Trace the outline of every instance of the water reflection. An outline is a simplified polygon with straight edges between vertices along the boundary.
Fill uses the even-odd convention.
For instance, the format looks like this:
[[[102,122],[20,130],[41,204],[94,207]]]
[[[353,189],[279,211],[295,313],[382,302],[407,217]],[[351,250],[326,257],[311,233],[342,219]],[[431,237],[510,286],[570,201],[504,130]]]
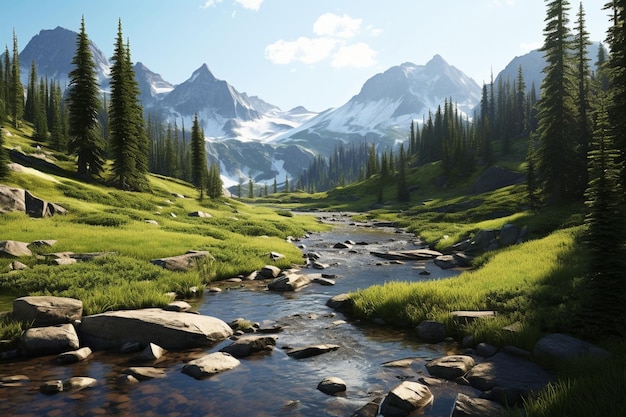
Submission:
[[[164,360],[154,365],[166,370],[166,378],[150,380],[129,386],[121,386],[115,382],[132,363],[126,356],[98,351],[87,361],[71,365],[58,365],[53,357],[34,358],[17,362],[0,364],[0,375],[25,374],[31,378],[31,382],[20,387],[0,388],[0,415],[31,416],[244,416],[348,416],[373,399],[382,396],[403,379],[417,379],[426,372],[424,366],[426,361],[443,354],[454,346],[420,344],[411,331],[339,321],[345,318],[326,307],[325,303],[332,296],[392,280],[411,281],[446,277],[458,273],[454,271],[443,271],[429,263],[424,266],[432,273],[427,278],[420,274],[414,263],[394,265],[385,263],[369,254],[370,250],[413,248],[411,236],[368,229],[338,228],[332,232],[315,235],[299,243],[306,245],[305,250],[321,253],[323,262],[334,265],[325,272],[340,275],[335,286],[311,285],[295,293],[283,294],[239,288],[206,295],[198,307],[200,313],[218,317],[228,322],[240,317],[254,321],[276,323],[282,326],[275,351],[246,358],[238,368],[203,380],[195,380],[181,372],[184,362],[217,350],[231,342],[225,341],[210,348],[168,353]],[[96,387],[77,392],[46,395],[39,392],[39,386],[46,380],[68,378],[73,376],[90,376],[100,381]],[[426,416],[449,415],[456,391],[457,385],[444,384],[433,389],[436,393],[435,405],[424,412]],[[322,343],[340,345],[339,350],[312,358],[297,360],[286,355],[285,348]],[[318,383],[326,376],[338,376],[349,386],[345,393],[333,397],[322,393],[316,389]],[[370,244],[354,247],[353,251],[332,249],[333,244],[347,239]],[[403,358],[414,358],[408,368],[384,367],[383,363]],[[321,271],[305,270],[312,275]]]

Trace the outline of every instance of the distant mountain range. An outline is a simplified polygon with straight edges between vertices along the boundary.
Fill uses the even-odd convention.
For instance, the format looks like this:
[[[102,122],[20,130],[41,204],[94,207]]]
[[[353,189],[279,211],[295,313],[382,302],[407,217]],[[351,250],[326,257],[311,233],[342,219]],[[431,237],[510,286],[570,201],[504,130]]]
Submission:
[[[327,155],[340,144],[360,143],[364,141],[375,144],[380,149],[388,148],[407,138],[411,119],[421,121],[446,100],[451,100],[458,105],[459,110],[471,116],[481,98],[481,86],[458,69],[450,65],[438,54],[423,66],[407,62],[375,75],[365,82],[360,92],[340,107],[316,113],[300,107],[285,111],[257,97],[241,93],[226,81],[216,78],[204,63],[184,83],[173,85],[138,61],[134,67],[144,109],[166,120],[190,129],[193,116],[197,113],[206,135],[207,152],[210,158],[219,161],[223,179],[226,185],[233,185],[252,176],[255,182],[284,181],[286,177],[297,178],[317,154]],[[64,88],[68,83],[68,73],[72,68],[71,61],[76,49],[76,32],[58,27],[51,30],[43,30],[32,38],[20,54],[20,61],[23,81],[26,85],[32,61],[36,64],[39,77],[46,77],[59,80]],[[514,81],[517,76],[517,69],[521,64],[528,87],[541,76],[543,58],[537,50],[514,60],[507,68],[514,64]],[[93,42],[92,49],[102,90],[107,91],[109,87],[110,62]]]

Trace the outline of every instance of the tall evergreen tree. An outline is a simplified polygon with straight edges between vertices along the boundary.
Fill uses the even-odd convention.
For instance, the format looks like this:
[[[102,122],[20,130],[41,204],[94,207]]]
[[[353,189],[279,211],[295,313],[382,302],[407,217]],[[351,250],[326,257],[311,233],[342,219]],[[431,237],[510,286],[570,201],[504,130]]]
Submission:
[[[568,27],[569,2],[565,0],[549,0],[547,6],[546,26],[544,30],[545,42],[542,48],[548,66],[544,69],[545,77],[542,83],[539,116],[539,131],[541,141],[538,154],[537,169],[543,181],[543,191],[546,203],[554,203],[580,197],[580,190],[575,188],[579,183],[574,179],[579,176],[580,165],[575,142],[576,132],[576,109],[575,102],[576,90],[574,82],[574,70],[571,57],[571,37]]]
[[[130,59],[129,46],[123,43],[121,19],[118,23],[118,32],[114,48],[113,63],[111,67],[111,94],[109,110],[110,143],[113,162],[113,180],[118,188],[139,191],[148,189],[147,173],[149,169],[147,165],[149,146],[145,130],[141,106],[138,101],[139,91]]]
[[[14,127],[18,128],[22,120],[24,112],[24,90],[21,82],[19,58],[19,53],[17,37],[14,30],[13,35],[13,55],[11,65],[10,101],[11,115],[13,119]]]
[[[1,180],[7,177],[9,173],[8,162],[9,162],[4,145],[4,141],[2,133],[2,125],[0,122],[0,180]]]
[[[589,289],[590,297],[585,304],[587,314],[584,318],[590,328],[596,327],[601,337],[610,334],[626,337],[626,327],[623,318],[626,313],[626,289],[623,272],[626,265],[626,253],[624,247],[624,236],[626,232],[624,212],[624,192],[621,180],[621,172],[624,168],[619,161],[621,153],[615,147],[612,128],[607,119],[603,97],[600,98],[593,146],[589,154],[589,176],[590,180],[586,195],[588,208],[586,241],[589,251],[589,267],[587,284]]]
[[[609,88],[608,118],[613,130],[612,134],[617,148],[620,152],[620,157],[619,161],[622,165],[622,167],[626,165],[626,57],[626,0],[613,0],[605,6],[610,11],[612,22],[608,32],[607,42],[609,46],[610,56],[607,64],[607,68],[610,81]],[[626,184],[626,169],[622,168],[622,184]]]
[[[69,123],[69,137],[68,150],[78,157],[77,164],[77,172],[79,176],[84,177],[90,175],[99,176],[104,170],[104,143],[101,137],[100,128],[97,117],[100,106],[96,68],[90,49],[90,42],[85,31],[84,17],[82,18],[80,31],[77,37],[77,49],[72,61],[74,68],[69,74],[70,80],[67,98]]]
[[[216,199],[222,196],[223,192],[223,184],[220,176],[219,163],[212,163],[209,169],[207,185],[207,193],[208,197],[212,199]],[[265,185],[265,191],[267,196],[267,185]]]
[[[203,194],[208,176],[208,171],[205,146],[205,142],[201,127],[200,127],[197,114],[195,114],[192,126],[191,141],[191,160],[192,184],[200,191],[200,200],[203,200]]]

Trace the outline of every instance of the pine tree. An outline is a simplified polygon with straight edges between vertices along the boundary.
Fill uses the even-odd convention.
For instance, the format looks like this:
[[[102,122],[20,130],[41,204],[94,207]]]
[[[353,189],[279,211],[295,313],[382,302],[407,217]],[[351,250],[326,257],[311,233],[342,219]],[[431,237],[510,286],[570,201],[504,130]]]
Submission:
[[[1,180],[7,177],[9,173],[9,168],[8,166],[9,160],[4,147],[4,140],[2,134],[2,125],[0,122],[0,180]]]
[[[571,58],[571,37],[567,25],[569,21],[568,16],[569,4],[568,0],[553,0],[548,3],[543,51],[547,62],[544,79],[542,83],[539,117],[539,130],[541,142],[538,153],[537,170],[543,181],[543,192],[547,203],[555,203],[580,197],[580,191],[576,187],[577,183],[575,179],[580,173],[579,156],[576,152],[576,122],[575,117],[576,111],[575,102],[576,90],[574,82],[574,71]]]
[[[192,183],[200,193],[200,200],[203,200],[203,190],[205,189],[208,173],[204,136],[200,127],[197,114],[196,113],[192,124],[191,143],[191,163]]]
[[[626,0],[614,0],[605,6],[611,13],[612,17],[612,23],[608,33],[607,41],[609,46],[610,56],[606,67],[610,81],[609,89],[608,118],[613,130],[612,134],[617,148],[621,153],[619,161],[623,168],[626,164],[626,53]],[[626,184],[626,169],[622,168],[622,184]]]
[[[11,81],[9,89],[10,91],[10,104],[11,114],[15,128],[19,127],[23,117],[24,109],[24,90],[21,81],[19,59],[19,54],[17,37],[14,30],[13,35],[13,54],[11,66]]]
[[[10,105],[11,101],[11,78],[12,70],[10,56],[8,46],[5,45],[4,60],[4,74],[3,85],[4,89],[3,93],[4,101],[4,114],[5,120],[9,116],[11,107]]]
[[[589,186],[586,193],[588,207],[586,241],[589,252],[589,268],[587,284],[591,294],[585,305],[587,314],[585,318],[589,327],[596,326],[601,336],[609,334],[626,336],[626,328],[623,318],[626,313],[626,294],[623,271],[626,266],[626,254],[623,243],[626,230],[624,214],[624,192],[621,180],[621,172],[624,168],[619,161],[621,153],[615,147],[612,134],[613,130],[607,119],[603,97],[600,97],[593,147],[589,153]]]
[[[207,193],[208,197],[212,199],[216,199],[221,197],[223,193],[223,184],[220,176],[219,163],[212,163],[209,169],[207,187]]]
[[[85,31],[84,17],[81,21],[81,28],[77,38],[77,49],[72,61],[74,68],[69,74],[70,80],[67,99],[69,123],[69,137],[68,150],[78,157],[77,163],[78,167],[77,172],[79,176],[84,177],[89,175],[98,176],[104,171],[104,143],[101,137],[97,115],[100,108],[99,95],[94,61],[89,47],[90,42]]]
[[[410,195],[407,184],[406,179],[406,170],[407,160],[405,155],[404,146],[402,143],[400,146],[399,164],[398,181],[397,179],[398,194],[397,194],[399,202],[406,202],[410,201]]]
[[[28,85],[24,113],[24,120],[28,122],[34,123],[36,116],[38,98],[37,95],[38,91],[37,78],[37,72],[34,59],[31,64],[31,69],[29,75],[29,81]]]
[[[122,189],[139,191],[148,190],[148,181],[146,176],[148,172],[148,159],[149,145],[145,130],[142,108],[138,101],[139,91],[137,83],[130,58],[129,46],[123,42],[121,19],[118,23],[118,31],[112,59],[113,63],[111,67],[111,96],[109,110],[110,141],[113,163],[113,180],[117,187]]]

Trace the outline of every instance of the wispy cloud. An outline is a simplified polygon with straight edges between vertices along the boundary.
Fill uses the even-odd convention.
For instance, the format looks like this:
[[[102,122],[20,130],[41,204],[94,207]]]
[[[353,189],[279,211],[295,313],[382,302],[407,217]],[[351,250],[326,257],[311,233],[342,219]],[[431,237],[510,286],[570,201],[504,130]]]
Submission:
[[[209,8],[214,7],[218,4],[222,2],[222,0],[206,0],[204,4],[200,6],[201,9],[205,9]]]
[[[261,5],[263,2],[263,0],[236,0],[234,1],[242,7],[246,9],[257,11],[259,10]]]
[[[289,64],[293,62],[300,62],[306,64],[314,64],[329,59],[332,67],[339,68],[352,67],[361,68],[375,65],[376,52],[368,45],[362,42],[354,43],[349,42],[361,33],[362,19],[351,17],[345,14],[340,16],[332,13],[325,13],[314,22],[312,30],[316,37],[300,37],[294,41],[279,40],[265,47],[265,58],[276,64]],[[375,36],[381,32],[370,26],[365,29],[368,34]]]
[[[334,55],[331,64],[334,68],[342,68],[346,67],[361,68],[366,68],[375,65],[376,61],[375,59],[377,53],[368,45],[364,43],[356,43],[356,44],[340,47],[338,51]]]
[[[343,16],[339,16],[332,13],[325,13],[317,19],[313,26],[314,33],[319,36],[324,36],[344,38],[353,38],[358,32],[362,23],[362,19],[352,18],[345,14]]]

